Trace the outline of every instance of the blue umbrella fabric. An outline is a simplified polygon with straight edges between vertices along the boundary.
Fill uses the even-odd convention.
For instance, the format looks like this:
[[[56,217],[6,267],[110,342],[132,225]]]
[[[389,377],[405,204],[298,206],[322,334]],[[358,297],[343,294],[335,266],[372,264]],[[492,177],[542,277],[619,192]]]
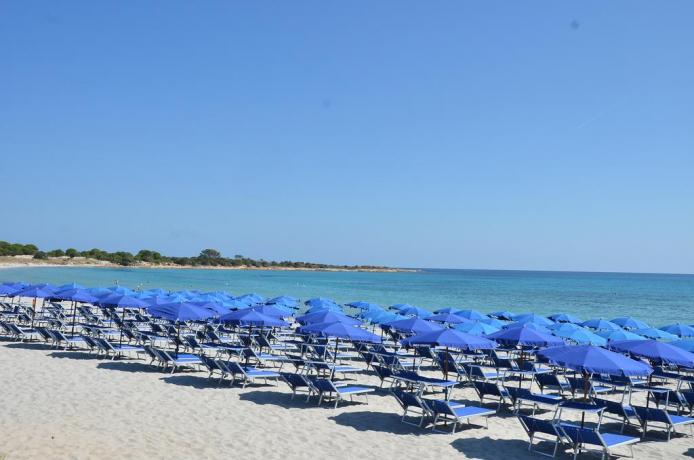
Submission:
[[[50,298],[55,295],[55,291],[48,287],[30,286],[25,288],[14,293],[14,296],[24,297],[41,298]]]
[[[247,306],[251,306],[260,304],[265,302],[265,298],[259,294],[253,293],[248,293],[250,294],[245,294],[238,297],[236,299],[242,302],[246,303]]]
[[[488,316],[476,310],[470,309],[464,309],[466,310],[461,310],[455,313],[457,315],[463,318],[471,320],[481,320],[487,318],[488,318]]]
[[[605,338],[609,342],[621,341],[630,340],[646,340],[646,338],[632,332],[625,330],[619,330],[617,331],[598,331],[597,334]]]
[[[683,349],[670,344],[653,340],[629,340],[631,341],[611,342],[608,347],[611,349],[648,359],[655,362],[675,365],[687,367],[694,367],[694,354]]]
[[[411,306],[403,308],[398,310],[399,314],[406,316],[413,316],[422,318],[426,318],[433,315],[431,312],[423,308],[415,306]]]
[[[56,293],[61,293],[62,291],[73,290],[82,290],[86,289],[85,287],[79,284],[73,282],[73,283],[64,284],[60,286],[59,286],[55,289]]]
[[[497,344],[492,340],[463,332],[453,329],[443,329],[443,330],[428,332],[420,334],[401,340],[402,346],[428,345],[433,346],[439,346],[469,351],[489,349],[497,348]]]
[[[347,324],[339,322],[327,322],[325,323],[317,323],[299,327],[296,332],[307,334],[318,335],[324,337],[331,337],[358,342],[381,343],[381,338],[377,335],[363,329]]]
[[[660,328],[661,330],[677,336],[683,338],[694,337],[694,327],[689,326],[685,324],[679,323],[668,325]]]
[[[489,317],[498,319],[499,320],[512,321],[514,318],[515,314],[509,311],[502,310],[500,311],[495,311],[488,314]]]
[[[562,329],[554,331],[554,334],[558,336],[572,341],[579,345],[585,345],[604,346],[607,344],[607,340],[599,335],[596,334],[589,330],[582,328],[572,330]]]
[[[532,313],[524,314],[515,316],[514,319],[515,322],[524,324],[529,323],[534,324],[545,327],[551,326],[554,322],[546,317]]]
[[[259,312],[265,315],[278,318],[282,318],[291,316],[293,312],[289,307],[284,307],[280,304],[268,304],[260,306],[251,307],[251,309]]]
[[[461,311],[462,310],[452,307],[444,307],[438,309],[433,312],[435,314],[441,314],[448,313],[455,314]]]
[[[651,339],[657,339],[661,340],[670,341],[676,340],[679,338],[675,335],[655,328],[648,328],[644,329],[639,329],[632,331],[641,336]]]
[[[610,321],[625,329],[633,330],[636,329],[644,329],[650,326],[644,322],[632,317],[617,317]]]
[[[591,319],[581,323],[582,326],[590,328],[596,330],[602,330],[614,331],[622,329],[621,327],[613,322],[602,319]]]
[[[293,297],[287,296],[281,296],[270,299],[265,303],[269,305],[274,305],[287,307],[293,309],[298,309],[299,300]]]
[[[286,327],[290,324],[278,318],[265,315],[252,309],[246,309],[229,313],[224,315],[219,318],[219,322],[229,324],[240,326],[274,327]]]
[[[471,321],[465,323],[459,324],[454,327],[457,330],[471,334],[481,336],[487,335],[495,332],[501,329],[498,327],[478,321]]]
[[[566,323],[579,324],[584,321],[574,315],[566,313],[559,313],[548,316],[549,319],[555,322],[562,323]]]
[[[390,322],[384,325],[387,326],[400,333],[413,334],[419,334],[429,332],[442,330],[443,328],[439,325],[422,319],[417,317],[408,318]]]
[[[317,297],[319,298],[311,298],[304,302],[306,306],[313,307],[324,307],[328,308],[333,307],[337,307],[338,305],[334,300],[325,298]]]
[[[523,327],[535,330],[535,331],[540,332],[544,334],[551,335],[552,331],[548,328],[534,323],[529,322],[525,323],[514,322],[512,323],[503,325],[502,329],[523,328]]]
[[[193,321],[200,321],[208,319],[215,316],[212,311],[197,304],[189,302],[175,302],[173,303],[160,305],[148,306],[147,310],[152,316],[178,322]]]
[[[464,318],[456,314],[448,313],[441,313],[430,316],[426,317],[426,321],[432,321],[441,323],[456,324],[461,324],[466,322],[470,322],[470,320]]]
[[[362,310],[368,311],[369,310],[380,309],[381,307],[379,305],[363,301],[354,301],[356,302],[352,302],[345,304],[348,306]]]
[[[79,302],[95,303],[99,301],[98,297],[91,294],[88,290],[81,288],[77,288],[65,290],[55,294],[55,298],[61,300],[65,300]]]
[[[645,363],[631,359],[621,354],[610,351],[603,348],[587,345],[577,345],[548,348],[537,353],[544,357],[554,364],[577,371],[588,373],[595,373],[619,376],[646,376],[652,373],[653,369]]]
[[[333,311],[326,310],[300,316],[296,318],[296,321],[302,325],[318,323],[325,323],[340,322],[351,325],[360,325],[361,322],[342,313]]]
[[[504,329],[486,336],[488,338],[504,345],[517,346],[528,346],[547,347],[564,345],[564,341],[557,337],[536,330],[525,325],[520,327],[515,327]]]
[[[142,299],[129,295],[125,295],[116,293],[112,293],[110,296],[101,297],[97,303],[102,306],[114,308],[119,307],[142,308],[149,307],[149,304]]]
[[[2,284],[4,285],[0,285],[0,296],[8,296],[13,297],[18,292],[24,289],[24,286],[7,284]]]
[[[671,345],[675,346],[684,350],[690,352],[694,353],[694,339],[689,339],[685,340],[679,340],[672,342],[671,341]]]

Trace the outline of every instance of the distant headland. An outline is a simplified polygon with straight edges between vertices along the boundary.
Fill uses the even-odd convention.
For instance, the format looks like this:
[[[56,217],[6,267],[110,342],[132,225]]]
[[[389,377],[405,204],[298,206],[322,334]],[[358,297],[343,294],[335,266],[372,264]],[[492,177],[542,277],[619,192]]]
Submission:
[[[112,267],[198,269],[225,269],[339,271],[392,272],[405,272],[417,270],[368,265],[338,265],[297,261],[269,261],[262,259],[254,259],[237,254],[232,258],[223,256],[217,249],[203,249],[197,256],[185,257],[163,255],[157,251],[144,249],[134,254],[124,251],[110,252],[95,248],[83,252],[73,248],[43,251],[33,244],[10,243],[5,241],[0,241],[0,267],[51,266]]]

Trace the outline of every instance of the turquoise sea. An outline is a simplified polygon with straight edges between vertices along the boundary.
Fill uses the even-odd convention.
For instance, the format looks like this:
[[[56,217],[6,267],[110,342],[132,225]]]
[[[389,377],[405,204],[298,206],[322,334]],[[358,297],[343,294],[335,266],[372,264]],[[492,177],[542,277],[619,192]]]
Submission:
[[[265,296],[289,295],[304,299],[315,297],[328,297],[340,302],[363,300],[387,306],[396,303],[408,303],[433,310],[446,306],[477,309],[483,312],[505,309],[515,312],[535,312],[541,314],[569,312],[585,319],[599,317],[609,319],[620,316],[634,316],[656,327],[679,321],[694,325],[694,275],[555,272],[426,269],[416,272],[382,273],[342,272],[214,270],[47,267],[43,268],[16,268],[0,270],[0,281],[48,282],[62,284],[74,281],[89,287],[119,284],[135,289],[165,288],[170,290],[195,289],[208,291],[224,290],[236,295],[255,292]]]

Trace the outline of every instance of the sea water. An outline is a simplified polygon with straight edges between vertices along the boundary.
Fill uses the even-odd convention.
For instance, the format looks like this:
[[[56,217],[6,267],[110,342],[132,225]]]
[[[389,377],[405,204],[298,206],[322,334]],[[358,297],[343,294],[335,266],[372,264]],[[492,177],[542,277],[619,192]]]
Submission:
[[[328,297],[340,303],[361,300],[387,306],[397,303],[407,303],[433,310],[442,307],[454,307],[489,312],[502,309],[514,312],[533,312],[545,315],[560,312],[568,312],[585,319],[594,318],[610,319],[621,316],[633,316],[655,326],[679,322],[694,324],[694,275],[516,271],[423,269],[415,272],[332,272],[308,271],[108,268],[59,267],[34,267],[30,268],[11,268],[0,270],[0,281],[46,282],[56,284],[76,282],[89,287],[119,284],[135,289],[149,289],[158,287],[170,290],[195,289],[205,291],[223,290],[235,295],[254,292],[269,297],[287,294],[305,300],[312,297]]]

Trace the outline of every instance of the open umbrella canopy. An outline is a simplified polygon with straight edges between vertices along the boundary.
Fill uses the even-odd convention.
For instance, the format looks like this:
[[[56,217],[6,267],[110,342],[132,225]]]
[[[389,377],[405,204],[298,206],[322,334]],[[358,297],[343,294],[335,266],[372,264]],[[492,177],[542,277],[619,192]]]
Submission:
[[[279,296],[268,300],[265,304],[272,305],[282,306],[294,309],[298,309],[299,300],[293,297],[287,296]]]
[[[460,309],[452,307],[445,307],[437,309],[432,313],[436,314],[446,314],[450,313],[451,314],[455,314],[461,311]]]
[[[529,323],[547,327],[553,324],[553,321],[543,316],[532,313],[524,314],[515,316],[514,319],[515,322],[524,324]]]
[[[0,285],[0,296],[14,296],[16,292],[18,292],[24,289],[24,286],[15,285],[7,284],[4,284]]]
[[[629,330],[638,329],[644,329],[650,327],[644,322],[639,320],[632,317],[620,317],[612,319],[611,322],[616,324],[625,329],[631,329]]]
[[[672,342],[671,341],[671,345],[675,346],[689,352],[693,352],[694,354],[694,339],[688,339],[684,340],[679,340]]]
[[[470,320],[464,318],[456,314],[448,313],[441,313],[430,316],[426,317],[426,321],[432,321],[441,323],[456,324],[460,324],[470,322]]]
[[[651,360],[655,362],[675,365],[687,367],[694,367],[694,354],[683,349],[670,344],[653,340],[628,340],[630,341],[612,342],[608,345],[608,348]]]
[[[433,331],[420,334],[401,340],[401,344],[405,346],[425,345],[445,347],[471,351],[475,350],[496,348],[496,343],[491,340],[471,334],[452,329],[442,329],[444,330]]]
[[[509,311],[506,311],[502,310],[500,311],[495,311],[488,314],[489,317],[498,319],[499,320],[512,321],[515,315],[515,314]]]
[[[564,341],[557,337],[538,331],[526,325],[519,327],[513,327],[501,330],[486,336],[489,339],[494,340],[499,343],[512,346],[535,346],[539,347],[558,346],[564,345]]]
[[[502,326],[502,329],[523,328],[523,327],[531,329],[544,334],[551,335],[552,331],[548,328],[531,322],[525,323],[514,322],[512,323],[506,324]]]
[[[278,318],[265,315],[252,309],[248,308],[248,309],[241,310],[225,314],[219,318],[219,322],[229,324],[240,326],[275,327],[286,327],[290,324]]]
[[[60,293],[64,291],[71,290],[83,290],[87,289],[83,286],[79,284],[73,282],[73,283],[64,284],[59,286],[55,289],[56,293]]]
[[[675,340],[678,338],[676,335],[654,328],[648,328],[644,329],[639,329],[632,331],[635,333],[644,337],[651,339],[656,339],[670,341]]]
[[[507,323],[498,319],[489,317],[491,318],[485,318],[477,321],[477,322],[487,324],[499,329],[503,328]]]
[[[136,293],[132,290],[123,286],[112,286],[107,288],[105,288],[114,293],[123,295],[127,295],[134,296]]]
[[[194,303],[186,302],[175,302],[169,304],[149,306],[147,310],[152,316],[178,322],[189,321],[203,321],[215,316],[212,311]]]
[[[340,312],[326,310],[300,316],[296,318],[297,322],[303,325],[316,323],[339,322],[351,325],[359,325],[362,323],[358,320],[350,317]]]
[[[49,287],[45,286],[30,286],[25,288],[14,293],[14,296],[24,297],[43,298],[52,298],[55,294],[55,290]]]
[[[311,298],[304,302],[306,306],[311,307],[325,307],[330,308],[328,307],[338,306],[334,300],[325,298],[317,297],[319,298]]]
[[[625,330],[620,330],[616,331],[598,331],[597,334],[604,338],[609,342],[629,340],[646,340],[646,338],[629,331]]]
[[[413,316],[422,318],[426,318],[433,315],[431,312],[423,308],[415,306],[411,306],[403,308],[398,310],[399,314],[405,316]]]
[[[662,330],[669,333],[677,336],[681,338],[694,337],[694,328],[685,324],[680,323],[676,323],[659,328]]]
[[[566,323],[579,324],[584,321],[574,315],[566,313],[558,313],[548,316],[549,319],[555,322],[562,323]]]
[[[412,317],[385,323],[384,325],[401,333],[412,334],[418,334],[435,331],[444,329],[439,325],[422,319],[417,317]]]
[[[363,301],[354,301],[356,302],[352,302],[345,304],[348,306],[362,310],[366,311],[371,310],[378,309],[382,309],[379,305]]]
[[[550,348],[540,351],[539,355],[545,357],[552,363],[570,369],[581,372],[625,376],[645,376],[652,373],[653,369],[645,363],[631,359],[621,354],[610,351],[600,347],[585,345],[563,346]]]
[[[191,303],[198,306],[211,312],[212,316],[220,316],[230,312],[229,308],[224,307],[220,302],[209,301],[205,302],[194,301],[189,303]]]
[[[398,320],[403,317],[392,312],[381,310],[373,310],[361,315],[361,319],[362,319],[371,323],[383,325],[383,324]]]
[[[101,297],[97,303],[102,306],[107,307],[114,308],[119,307],[142,308],[149,307],[149,304],[142,299],[132,296],[128,295],[124,295],[116,293],[113,293],[109,296]]]
[[[455,314],[463,318],[471,320],[480,320],[486,318],[488,318],[488,316],[476,310],[470,309],[464,309],[466,310],[462,310],[455,312]]]
[[[581,323],[582,326],[590,328],[596,330],[606,330],[611,331],[620,330],[621,328],[619,325],[603,319],[590,319]]]
[[[562,329],[555,330],[554,333],[556,336],[570,340],[579,345],[586,345],[603,346],[607,344],[607,340],[599,335],[598,335],[587,329],[582,328],[572,330]]]
[[[96,303],[99,299],[95,296],[91,294],[88,290],[81,288],[72,289],[64,290],[55,294],[54,297],[60,300],[66,300],[70,301],[81,302]]]
[[[246,305],[251,306],[259,304],[264,303],[265,299],[264,297],[258,294],[254,293],[248,293],[250,294],[245,294],[235,298],[242,302],[246,303]]]
[[[292,316],[293,312],[290,307],[286,307],[279,304],[273,305],[263,305],[259,306],[251,307],[252,310],[257,311],[265,315],[277,318],[282,318]]]
[[[490,334],[495,332],[499,330],[500,328],[484,323],[480,321],[469,321],[464,323],[456,325],[454,328],[459,331],[464,332],[475,335],[481,336]]]
[[[296,331],[306,334],[318,335],[324,337],[331,337],[359,342],[380,343],[381,339],[379,336],[363,329],[347,324],[339,322],[327,322],[325,323],[317,323],[299,327]]]
[[[309,309],[308,308],[304,314],[309,314],[326,311],[341,312],[342,312],[342,310],[339,305],[334,304],[332,305],[323,305],[311,307]]]
[[[547,328],[555,334],[559,332],[563,333],[567,333],[578,330],[587,330],[584,328],[576,324],[572,323],[564,322],[566,323],[557,322]]]
[[[390,309],[399,311],[402,309],[412,307],[412,305],[408,304],[404,303],[406,304],[394,304],[389,307]]]

